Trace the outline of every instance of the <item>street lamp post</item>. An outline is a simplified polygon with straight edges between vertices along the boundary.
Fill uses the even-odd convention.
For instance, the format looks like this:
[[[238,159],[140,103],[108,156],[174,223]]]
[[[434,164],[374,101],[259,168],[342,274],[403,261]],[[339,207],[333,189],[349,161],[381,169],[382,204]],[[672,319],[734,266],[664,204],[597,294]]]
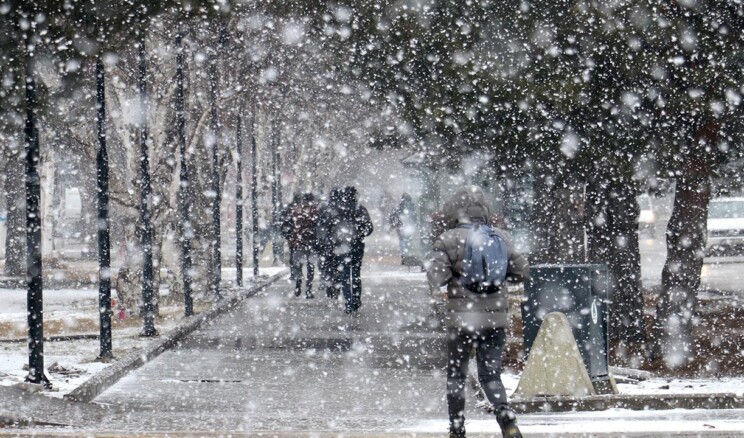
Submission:
[[[190,207],[190,190],[188,176],[188,166],[186,155],[185,114],[184,91],[184,66],[182,40],[182,34],[180,30],[176,37],[176,109],[180,167],[179,176],[179,190],[178,194],[179,220],[181,251],[181,270],[183,278],[184,306],[185,316],[193,316],[192,280],[191,276],[192,266],[192,260],[190,250],[190,241],[192,234],[189,211]]]
[[[251,145],[252,167],[251,183],[252,229],[253,275],[255,279],[259,274],[259,247],[258,222],[258,191],[257,187],[258,183],[257,168],[257,148],[255,130],[255,114],[253,114],[251,122]]]
[[[158,335],[154,325],[153,277],[152,242],[152,231],[150,207],[151,189],[148,152],[148,139],[149,133],[148,120],[147,71],[144,30],[140,29],[138,55],[139,60],[138,83],[140,98],[140,181],[141,188],[140,217],[142,229],[141,234],[141,243],[143,254],[143,275],[142,294],[144,306],[143,313],[144,326],[141,335],[147,337]]]
[[[236,138],[236,227],[236,282],[239,287],[243,286],[243,232],[243,208],[242,173],[242,143],[241,120],[240,113],[237,117]]]
[[[27,293],[28,322],[29,370],[26,381],[31,383],[42,384],[46,387],[52,387],[46,376],[44,366],[43,311],[43,294],[42,271],[40,198],[40,175],[38,169],[40,161],[40,150],[36,114],[37,100],[35,79],[33,74],[32,59],[33,55],[32,42],[33,30],[28,28],[25,32],[24,48],[26,57],[25,62],[25,84],[26,116],[24,133],[26,158],[25,163],[26,178],[25,182],[26,198]]]
[[[97,222],[98,244],[99,274],[99,309],[100,351],[98,359],[102,361],[108,361],[113,359],[112,346],[112,326],[110,248],[109,195],[109,167],[107,151],[105,90],[105,70],[102,57],[103,53],[98,53],[96,60],[96,94],[97,128],[98,145],[96,157],[97,175]]]

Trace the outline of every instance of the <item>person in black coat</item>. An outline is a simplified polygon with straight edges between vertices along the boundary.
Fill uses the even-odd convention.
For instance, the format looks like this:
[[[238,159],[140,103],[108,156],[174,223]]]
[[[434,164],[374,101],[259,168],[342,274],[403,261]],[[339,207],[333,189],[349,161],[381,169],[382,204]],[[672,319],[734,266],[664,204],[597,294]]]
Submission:
[[[337,188],[332,188],[329,194],[328,201],[319,208],[316,232],[317,250],[319,257],[319,266],[323,283],[328,297],[334,299],[338,297],[338,292],[334,285],[335,274],[336,266],[333,251],[333,243],[331,237],[331,232],[335,222],[338,220],[341,201],[341,190]]]
[[[342,253],[338,260],[339,281],[346,300],[346,313],[356,312],[361,306],[362,283],[361,278],[361,269],[365,248],[364,239],[373,232],[373,225],[368,212],[364,206],[358,204],[356,187],[348,186],[343,189],[342,196],[342,215],[353,224],[349,242],[348,253],[337,247],[336,251]]]

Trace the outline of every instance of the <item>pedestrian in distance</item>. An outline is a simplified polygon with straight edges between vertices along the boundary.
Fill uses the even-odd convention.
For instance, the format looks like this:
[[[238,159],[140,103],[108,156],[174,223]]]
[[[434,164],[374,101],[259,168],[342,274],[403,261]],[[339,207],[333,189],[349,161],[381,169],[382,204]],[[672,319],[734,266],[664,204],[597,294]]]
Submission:
[[[482,189],[476,186],[467,186],[459,189],[444,205],[443,212],[449,228],[434,241],[432,258],[427,264],[427,275],[430,285],[437,290],[447,285],[444,321],[448,339],[447,398],[451,438],[465,438],[464,392],[470,352],[475,347],[479,381],[500,426],[504,437],[513,438],[521,437],[514,412],[510,409],[501,377],[502,356],[509,324],[506,282],[522,282],[528,275],[528,264],[525,258],[515,250],[508,233],[489,225],[492,216]]]
[[[304,266],[306,273],[305,295],[308,300],[314,298],[312,287],[314,276],[314,266],[317,259],[316,255],[317,245],[316,229],[318,218],[318,209],[313,195],[309,193],[297,197],[287,210],[282,227],[290,249],[290,263],[291,277],[295,282],[295,296],[302,295],[303,271]]]
[[[420,261],[416,259],[413,250],[413,245],[417,230],[417,216],[414,202],[412,198],[408,193],[404,193],[398,205],[390,215],[388,221],[392,229],[395,230],[399,240],[399,247],[401,258],[401,264],[405,266],[420,266]]]
[[[329,193],[328,201],[319,207],[318,219],[317,223],[316,232],[317,252],[319,256],[319,265],[324,290],[325,289],[327,297],[334,299],[338,299],[338,292],[334,285],[335,274],[336,270],[335,257],[333,253],[333,239],[331,239],[331,232],[340,215],[341,195],[341,190],[337,188],[332,188]]]
[[[335,296],[342,294],[345,300],[345,310],[347,314],[353,314],[360,308],[362,287],[361,278],[361,266],[365,248],[364,239],[372,233],[373,227],[368,211],[365,207],[358,205],[356,188],[348,186],[340,192],[340,202],[336,209],[330,210],[329,225],[329,236],[332,247],[332,265],[334,280]]]
[[[298,192],[293,194],[292,199],[289,204],[282,209],[279,215],[280,230],[282,237],[286,240],[288,240],[292,234],[293,228],[292,216],[294,207],[300,204],[302,198],[302,194]],[[289,255],[290,267],[293,257],[293,249],[291,243],[289,246]],[[290,268],[290,280],[295,280],[295,271]]]
[[[361,275],[362,264],[365,251],[365,246],[364,239],[370,235],[374,229],[368,210],[363,206],[358,203],[357,188],[350,186],[344,189],[344,194],[354,212],[354,220],[356,228],[356,232],[352,240],[351,249],[351,289],[352,303],[350,311],[357,311],[361,305],[362,284]],[[350,308],[347,304],[347,310]]]

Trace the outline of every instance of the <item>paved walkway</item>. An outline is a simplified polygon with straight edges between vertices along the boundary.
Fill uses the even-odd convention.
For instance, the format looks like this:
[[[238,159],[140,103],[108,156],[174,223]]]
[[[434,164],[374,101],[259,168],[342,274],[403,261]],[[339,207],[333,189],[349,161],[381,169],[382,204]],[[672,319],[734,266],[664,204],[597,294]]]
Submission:
[[[447,418],[444,396],[444,340],[436,321],[423,275],[394,266],[379,265],[365,271],[364,304],[358,317],[345,316],[341,302],[333,302],[318,293],[314,300],[294,297],[289,282],[282,280],[185,338],[182,343],[121,380],[94,401],[100,405],[82,409],[68,403],[76,412],[65,413],[63,404],[51,406],[56,415],[44,426],[2,431],[11,433],[77,436],[87,433],[109,436],[186,436],[357,437],[446,436]],[[526,437],[571,436],[634,437],[649,436],[740,436],[744,431],[744,410],[703,410],[637,411],[614,410],[599,412],[521,415],[519,419]],[[468,437],[501,437],[496,421],[475,407],[471,397],[467,398]],[[23,395],[0,401],[0,414],[4,402],[11,404],[24,403]],[[55,427],[60,424],[74,425],[72,429]]]
[[[246,300],[231,312],[186,338],[177,349],[167,352],[121,381],[97,398],[95,402],[122,406],[128,414],[109,425],[114,429],[219,431],[284,430],[309,431],[315,430],[368,431],[401,430],[411,425],[412,419],[431,420],[446,418],[443,374],[440,370],[444,362],[443,337],[437,326],[423,274],[386,266],[386,271],[365,271],[363,306],[357,317],[344,315],[341,301],[332,301],[318,293],[313,301],[294,296],[288,281],[280,281],[257,297]]]

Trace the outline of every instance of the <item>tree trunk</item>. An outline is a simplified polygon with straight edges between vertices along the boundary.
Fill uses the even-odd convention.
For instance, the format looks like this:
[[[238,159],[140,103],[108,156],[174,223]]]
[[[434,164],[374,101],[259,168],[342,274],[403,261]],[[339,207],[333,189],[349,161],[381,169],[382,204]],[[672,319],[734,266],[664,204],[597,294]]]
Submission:
[[[696,305],[697,293],[700,283],[706,240],[708,203],[711,195],[711,185],[710,176],[704,172],[684,172],[676,181],[675,196],[672,214],[668,224],[666,233],[667,245],[667,259],[662,272],[662,291],[657,304],[655,354],[661,354],[667,366],[673,368],[683,365],[693,352],[692,337],[692,326]]]
[[[712,147],[718,135],[720,126],[716,121],[707,121],[699,124],[695,129],[693,137],[694,142],[683,149],[680,153],[683,159],[676,181],[673,209],[666,231],[667,247],[667,258],[662,273],[662,290],[658,301],[655,328],[654,358],[662,358],[668,368],[673,369],[683,365],[694,356],[693,333],[692,333],[697,301],[697,294],[700,283],[707,236],[707,219],[709,202],[711,197],[711,175],[717,156],[717,148]]]
[[[530,233],[531,243],[531,262],[535,264],[540,263],[577,263],[584,259],[584,243],[583,212],[581,206],[583,202],[583,195],[580,184],[573,180],[551,175],[557,172],[547,169],[543,169],[536,172],[541,176],[536,179],[534,190],[534,200]]]
[[[550,201],[553,211],[553,218],[549,232],[550,238],[550,251],[551,259],[559,263],[580,263],[584,258],[584,244],[583,203],[584,199],[583,188],[574,178],[561,178],[555,186],[552,192]]]
[[[643,315],[643,297],[641,283],[640,256],[637,229],[639,210],[636,199],[636,190],[632,182],[617,175],[601,174],[589,180],[586,189],[587,260],[591,263],[599,263],[607,265],[610,278],[612,303],[609,308],[609,337],[630,344],[645,341],[645,333]]]
[[[551,186],[544,169],[538,169],[536,173],[537,175],[533,187],[534,195],[529,234],[530,242],[530,264],[546,263],[550,261],[549,246],[549,229],[552,218],[551,216],[550,195]]]
[[[609,221],[609,228],[612,244],[610,248],[609,269],[611,276],[613,289],[612,304],[610,311],[610,332],[613,338],[620,340],[626,343],[644,343],[646,338],[643,314],[644,302],[641,284],[641,275],[640,254],[638,234],[638,220],[640,212],[636,197],[636,190],[631,181],[613,180],[609,186],[610,191],[609,196],[611,200],[608,205]]]

